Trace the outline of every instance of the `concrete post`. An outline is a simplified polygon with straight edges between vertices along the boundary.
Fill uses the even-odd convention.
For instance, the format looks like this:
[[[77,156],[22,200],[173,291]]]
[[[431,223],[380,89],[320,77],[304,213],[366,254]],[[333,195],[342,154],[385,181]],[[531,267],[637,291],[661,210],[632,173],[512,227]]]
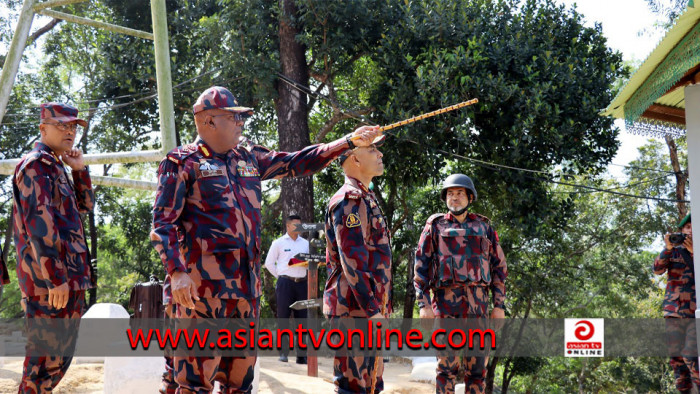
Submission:
[[[696,220],[700,212],[700,84],[689,85],[685,89],[685,99],[688,158],[688,164],[690,191],[690,211],[696,215]],[[695,252],[693,258],[695,277],[695,283],[696,295],[699,288],[700,290],[700,258]],[[693,231],[693,245],[700,245],[700,231]],[[700,319],[700,309],[697,309],[695,313],[696,319]],[[700,229],[696,223],[694,230]],[[696,331],[700,339],[700,329]],[[696,324],[700,323],[700,320],[696,320]],[[698,344],[700,349],[700,340],[699,339]]]

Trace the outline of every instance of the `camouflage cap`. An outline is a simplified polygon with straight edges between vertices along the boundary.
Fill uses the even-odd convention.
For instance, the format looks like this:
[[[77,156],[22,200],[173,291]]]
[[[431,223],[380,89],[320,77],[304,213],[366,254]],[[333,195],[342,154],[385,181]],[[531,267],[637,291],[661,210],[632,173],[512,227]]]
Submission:
[[[45,123],[45,120],[51,119],[62,123],[76,122],[83,127],[87,127],[87,122],[84,120],[77,117],[78,113],[78,109],[68,104],[52,102],[40,104],[41,113],[40,111],[40,123]]]
[[[684,227],[686,224],[691,222],[691,215],[689,212],[681,221],[678,225],[677,227],[680,229]]]
[[[352,154],[355,148],[351,149],[348,149],[342,153],[339,157],[339,163],[342,167],[342,165],[347,158]],[[382,135],[375,138],[372,143],[374,145],[377,147],[381,147],[385,141],[386,135]]]
[[[244,107],[239,106],[237,100],[229,90],[223,87],[213,86],[203,92],[196,101],[193,107],[193,113],[196,114],[202,111],[212,109],[220,109],[248,116],[252,116],[254,111],[252,108]]]

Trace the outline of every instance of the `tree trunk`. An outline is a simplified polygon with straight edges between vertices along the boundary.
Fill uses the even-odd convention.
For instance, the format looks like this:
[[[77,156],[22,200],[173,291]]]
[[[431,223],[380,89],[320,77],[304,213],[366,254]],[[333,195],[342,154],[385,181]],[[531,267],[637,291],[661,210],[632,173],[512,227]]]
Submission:
[[[583,394],[585,393],[584,389],[585,385],[584,384],[586,379],[587,365],[588,363],[586,358],[583,358],[582,361],[581,371],[580,372],[577,379],[578,383],[579,394]]]
[[[495,355],[491,360],[491,362],[487,364],[487,374],[485,384],[485,393],[489,394],[493,393],[495,377],[495,370],[501,358]]]
[[[310,140],[307,113],[307,95],[285,83],[278,83],[278,97],[276,101],[276,110],[278,121],[279,146],[281,151],[295,151],[310,145]],[[281,12],[279,29],[281,74],[308,88],[309,74],[305,54],[306,48],[294,39],[299,31],[292,23],[297,10],[293,0],[279,0]],[[301,216],[303,222],[314,221],[313,202],[313,185],[311,176],[303,178],[286,178],[282,180],[281,188],[282,210],[284,217],[294,213]]]
[[[415,300],[415,296],[416,294],[413,283],[414,275],[415,251],[411,251],[408,258],[407,265],[406,291],[404,299],[404,304],[403,319],[412,319],[413,311]]]
[[[679,221],[687,215],[687,207],[686,203],[680,201],[685,200],[685,191],[687,180],[687,176],[685,172],[682,172],[678,158],[677,147],[673,138],[667,135],[665,138],[666,143],[669,149],[669,154],[673,171],[675,172],[676,182],[676,199],[679,200],[677,204],[679,217]]]

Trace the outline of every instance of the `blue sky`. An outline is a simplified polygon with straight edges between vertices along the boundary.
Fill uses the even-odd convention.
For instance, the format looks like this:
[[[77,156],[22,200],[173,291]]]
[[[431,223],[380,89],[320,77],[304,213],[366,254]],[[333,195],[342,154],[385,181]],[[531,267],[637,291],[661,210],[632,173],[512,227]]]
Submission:
[[[646,58],[661,40],[665,31],[654,26],[656,21],[661,19],[651,12],[645,0],[557,0],[555,2],[569,6],[576,4],[578,12],[585,16],[588,25],[592,25],[597,22],[601,23],[604,35],[608,38],[608,46],[623,53],[624,60],[628,60],[641,62]],[[625,164],[637,157],[637,148],[650,138],[634,135],[625,131],[623,122],[618,120],[617,124],[621,131],[619,138],[622,143],[613,163]],[[621,168],[611,166],[608,171],[616,177],[620,177],[622,173]]]

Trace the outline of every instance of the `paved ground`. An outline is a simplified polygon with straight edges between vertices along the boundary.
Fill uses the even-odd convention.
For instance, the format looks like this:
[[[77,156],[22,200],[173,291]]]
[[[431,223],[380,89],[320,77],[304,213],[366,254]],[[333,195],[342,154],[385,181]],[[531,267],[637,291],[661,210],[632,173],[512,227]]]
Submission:
[[[333,391],[332,376],[332,358],[319,358],[319,378],[307,377],[307,365],[299,365],[293,362],[283,363],[272,357],[261,358],[260,393],[283,393],[296,394],[319,393],[329,393]],[[55,392],[69,394],[102,393],[103,381],[103,364],[78,364],[72,366]],[[393,360],[387,364],[384,375],[385,381],[385,393],[404,394],[434,393],[434,388],[433,384],[409,382],[412,368],[411,363]],[[22,359],[13,358],[5,361],[4,365],[0,367],[0,393],[16,393],[17,387],[21,377]]]

